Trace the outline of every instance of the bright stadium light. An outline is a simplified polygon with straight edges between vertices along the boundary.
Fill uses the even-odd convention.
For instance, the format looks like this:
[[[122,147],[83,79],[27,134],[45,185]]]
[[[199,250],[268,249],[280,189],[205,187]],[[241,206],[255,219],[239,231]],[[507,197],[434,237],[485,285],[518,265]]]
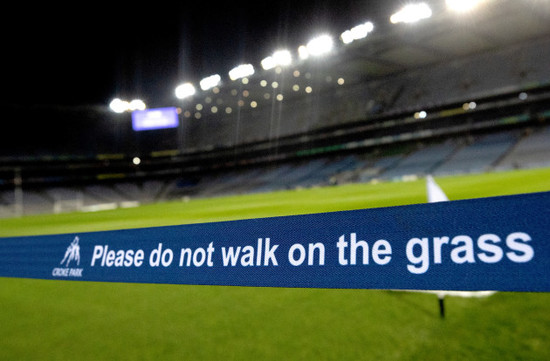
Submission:
[[[275,59],[274,60],[273,56],[268,56],[261,61],[261,65],[264,70],[268,70],[273,68],[276,66]]]
[[[333,47],[333,40],[330,36],[325,34],[317,37],[309,41],[306,46],[307,51],[309,55],[314,56],[318,56],[323,55],[331,51]]]
[[[176,97],[179,99],[185,99],[185,98],[193,96],[196,92],[196,90],[194,86],[190,83],[186,83],[179,85],[175,90]]]
[[[133,99],[129,104],[129,109],[130,111],[141,110],[145,110],[146,108],[146,104],[140,99]]]
[[[118,98],[114,98],[110,103],[109,106],[112,111],[119,114],[129,110],[130,108],[130,104],[126,101],[124,101]]]
[[[355,40],[353,35],[351,32],[351,30],[347,30],[341,34],[341,38],[343,43],[345,44],[349,44],[353,42]]]
[[[121,113],[134,111],[139,110],[146,110],[146,105],[143,101],[139,99],[135,99],[129,102],[125,100],[119,98],[115,98],[110,102],[109,106],[112,111],[116,113]]]
[[[365,38],[369,33],[373,31],[374,27],[373,22],[366,22],[366,23],[358,25],[342,33],[341,36],[342,42],[345,44],[349,44],[354,41]]]
[[[417,112],[414,114],[414,118],[417,119],[425,119],[427,116],[428,115],[426,111],[422,110],[422,111]]]
[[[236,67],[229,71],[229,76],[232,81],[249,76],[254,74],[254,68],[252,64],[243,64]]]
[[[200,86],[203,91],[205,91],[215,87],[219,85],[221,80],[221,78],[219,74],[215,74],[201,80],[200,82]]]
[[[401,23],[414,23],[420,20],[426,19],[432,17],[432,11],[430,7],[425,3],[418,3],[412,4],[405,5],[402,9],[395,13],[390,17],[390,22],[394,24]]]
[[[306,46],[302,45],[298,47],[298,50],[299,58],[303,60],[307,59],[309,57],[309,53]]]
[[[274,52],[273,57],[274,58],[277,65],[282,66],[290,65],[292,61],[292,56],[289,50],[279,50]]]
[[[467,12],[476,8],[479,4],[483,2],[483,0],[446,0],[446,5],[448,9],[457,12],[461,13],[463,12]]]
[[[261,61],[262,68],[265,70],[269,70],[278,66],[283,66],[290,65],[292,61],[292,56],[289,50],[280,50],[279,51],[275,51],[273,55],[265,58]]]

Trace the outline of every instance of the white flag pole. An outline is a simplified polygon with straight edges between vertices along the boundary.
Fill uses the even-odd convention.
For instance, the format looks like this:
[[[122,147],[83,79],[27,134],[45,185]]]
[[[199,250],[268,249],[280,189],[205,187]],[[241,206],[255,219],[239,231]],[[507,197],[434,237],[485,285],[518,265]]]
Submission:
[[[428,292],[437,294],[439,301],[440,315],[443,319],[445,317],[445,313],[444,300],[445,296],[472,297],[487,297],[495,293],[494,291],[476,291],[472,292],[468,291],[428,291]],[[432,203],[448,201],[449,199],[439,185],[435,181],[431,175],[426,176],[426,185],[428,202]]]

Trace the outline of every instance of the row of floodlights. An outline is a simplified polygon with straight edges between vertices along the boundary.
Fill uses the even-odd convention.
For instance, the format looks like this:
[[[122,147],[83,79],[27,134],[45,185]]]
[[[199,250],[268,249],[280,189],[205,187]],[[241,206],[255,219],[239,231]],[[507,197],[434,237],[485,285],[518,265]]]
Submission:
[[[394,24],[401,23],[413,23],[432,17],[432,11],[428,4],[423,3],[407,4],[390,17],[390,22]],[[330,53],[334,46],[333,38],[329,35],[325,34],[312,39],[305,45],[298,47],[298,55],[301,60],[307,59],[311,56],[315,57],[324,55]],[[292,55],[290,51],[286,50],[278,50],[261,61],[261,65],[264,70],[269,70],[274,68],[286,66],[292,64]],[[369,21],[354,27],[343,32],[340,37],[341,41],[345,44],[349,44],[356,40],[362,39],[368,36],[374,29],[374,24]],[[447,7],[451,10],[459,12],[463,12],[471,10],[484,0],[446,0]],[[253,64],[242,64],[229,71],[229,78],[233,81],[248,77],[254,74],[255,70]],[[182,99],[192,96],[196,93],[195,86],[189,82],[180,85],[176,88],[175,92],[177,99]],[[222,82],[219,73],[200,80],[200,88],[204,91],[211,89],[217,86]]]
[[[413,23],[432,17],[432,11],[428,4],[422,2],[408,4],[404,6],[390,17],[390,22],[394,24],[403,23]],[[314,38],[305,45],[298,47],[298,56],[300,60],[321,56],[330,53],[334,46],[333,38],[330,35],[326,34]],[[292,55],[290,51],[286,50],[278,50],[261,61],[261,66],[265,70],[287,66],[292,63]],[[349,44],[356,40],[362,39],[368,36],[374,29],[374,24],[371,22],[366,22],[343,32],[340,37],[341,41],[345,44]],[[446,0],[447,9],[457,12],[466,12],[472,10],[482,2],[490,0]],[[230,70],[228,74],[230,79],[233,81],[246,78],[254,74],[255,70],[253,64],[242,64]],[[175,94],[178,99],[184,99],[192,96],[197,92],[195,87],[191,82],[180,84],[175,90]],[[217,73],[201,80],[199,84],[201,89],[204,91],[217,87],[221,82],[221,76]],[[131,105],[138,100],[128,102],[116,98],[111,104],[112,111],[121,112],[140,109]]]
[[[132,112],[138,110],[146,110],[146,104],[140,99],[134,99],[130,101],[124,100],[116,98],[110,102],[109,106],[112,111],[116,113]]]
[[[305,46],[299,46],[298,51],[299,58],[304,60],[312,56],[314,57],[321,56],[328,53],[333,49],[334,45],[332,37],[328,35],[322,35],[310,40]],[[269,70],[274,68],[287,66],[292,63],[292,55],[290,51],[286,50],[278,50],[261,61],[261,65],[264,70]],[[345,44],[348,44],[355,40],[366,37],[367,35],[374,28],[373,23],[369,22],[349,30],[342,34],[342,39]],[[228,74],[230,79],[233,81],[251,76],[256,72],[252,64],[242,64],[230,70]],[[180,85],[175,89],[175,94],[178,99],[183,99],[192,96],[196,93],[196,88],[192,83],[188,82]],[[204,91],[211,89],[217,86],[221,83],[221,75],[215,74],[201,80],[199,84],[201,89]]]

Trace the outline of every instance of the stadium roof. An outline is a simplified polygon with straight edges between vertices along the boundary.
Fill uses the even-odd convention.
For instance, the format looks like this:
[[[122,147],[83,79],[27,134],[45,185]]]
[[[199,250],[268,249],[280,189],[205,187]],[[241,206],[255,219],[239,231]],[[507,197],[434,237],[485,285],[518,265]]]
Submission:
[[[381,76],[418,66],[423,66],[435,62],[444,61],[474,53],[511,45],[528,39],[550,35],[550,7],[548,2],[524,1],[492,1],[473,11],[463,14],[458,14],[447,11],[441,11],[428,20],[414,24],[403,24],[386,28],[384,33],[376,32],[371,35],[368,40],[346,50],[347,55],[334,60],[340,62],[341,71],[345,71],[352,76]]]

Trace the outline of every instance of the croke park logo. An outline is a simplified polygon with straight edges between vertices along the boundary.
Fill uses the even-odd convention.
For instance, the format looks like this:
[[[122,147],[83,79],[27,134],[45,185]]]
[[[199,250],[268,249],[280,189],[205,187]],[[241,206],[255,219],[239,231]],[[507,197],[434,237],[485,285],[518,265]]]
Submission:
[[[67,248],[63,257],[60,263],[63,267],[57,267],[53,269],[52,274],[53,277],[82,277],[83,268],[74,268],[75,265],[78,266],[80,265],[80,253],[79,238],[80,237],[76,236]],[[69,267],[72,263],[73,267]]]

